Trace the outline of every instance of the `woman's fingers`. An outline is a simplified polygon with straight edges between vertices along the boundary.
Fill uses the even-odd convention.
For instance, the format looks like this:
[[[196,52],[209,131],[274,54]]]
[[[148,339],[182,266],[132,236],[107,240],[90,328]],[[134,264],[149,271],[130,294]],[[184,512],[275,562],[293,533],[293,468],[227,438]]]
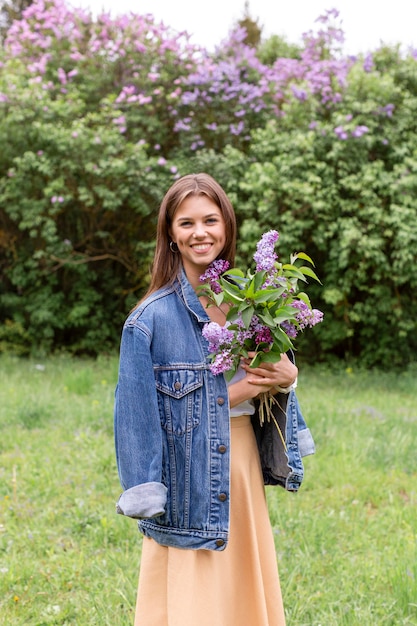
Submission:
[[[249,366],[251,360],[245,359],[242,365],[248,376],[255,376],[259,378],[248,380],[253,384],[262,384],[271,386],[279,386],[286,387],[292,384],[297,377],[298,373],[298,369],[289,359],[287,355],[283,354],[280,360],[274,363],[264,362],[254,368]],[[249,353],[250,357],[254,356],[256,353]]]

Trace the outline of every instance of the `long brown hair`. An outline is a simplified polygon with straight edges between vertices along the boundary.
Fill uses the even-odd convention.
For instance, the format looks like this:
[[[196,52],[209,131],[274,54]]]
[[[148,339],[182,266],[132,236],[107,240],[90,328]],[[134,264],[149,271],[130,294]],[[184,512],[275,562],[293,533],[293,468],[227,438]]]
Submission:
[[[141,300],[160,288],[173,283],[179,272],[181,265],[181,255],[177,252],[173,252],[170,247],[171,238],[169,233],[175,213],[183,201],[192,196],[205,195],[217,205],[221,211],[225,224],[226,238],[225,246],[217,258],[229,261],[231,268],[234,264],[236,244],[236,217],[231,203],[222,187],[209,175],[204,173],[186,175],[180,178],[172,185],[163,198],[159,211],[157,229],[155,254],[152,268],[150,285],[148,290]]]

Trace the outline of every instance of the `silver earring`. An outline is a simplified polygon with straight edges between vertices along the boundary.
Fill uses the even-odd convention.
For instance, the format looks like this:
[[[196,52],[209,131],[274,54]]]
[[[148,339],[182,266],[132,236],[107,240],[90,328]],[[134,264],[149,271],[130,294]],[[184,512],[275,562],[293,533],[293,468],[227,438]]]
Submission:
[[[169,245],[170,251],[174,253],[178,253],[178,247],[176,243],[172,241],[170,241]],[[176,248],[173,247],[176,246]]]

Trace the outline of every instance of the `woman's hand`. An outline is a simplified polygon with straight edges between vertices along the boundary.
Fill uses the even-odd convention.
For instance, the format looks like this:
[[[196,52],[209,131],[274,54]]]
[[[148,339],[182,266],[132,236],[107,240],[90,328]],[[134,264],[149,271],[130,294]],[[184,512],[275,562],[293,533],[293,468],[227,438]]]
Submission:
[[[230,406],[233,407],[246,400],[254,398],[260,394],[268,391],[277,392],[276,387],[285,388],[289,386],[296,380],[298,373],[298,369],[289,359],[286,354],[282,354],[280,361],[273,363],[262,363],[259,367],[253,368],[249,367],[250,360],[255,356],[254,352],[249,354],[250,358],[242,361],[241,364],[246,373],[245,377],[239,381],[229,386],[229,398]]]
[[[252,368],[249,365],[255,353],[249,353],[250,358],[242,361],[242,366],[247,373],[246,379],[249,384],[261,386],[263,391],[272,389],[276,387],[286,388],[293,384],[297,377],[298,373],[298,369],[290,360],[286,354],[281,354],[281,360],[273,363],[265,362],[261,363],[258,367]]]

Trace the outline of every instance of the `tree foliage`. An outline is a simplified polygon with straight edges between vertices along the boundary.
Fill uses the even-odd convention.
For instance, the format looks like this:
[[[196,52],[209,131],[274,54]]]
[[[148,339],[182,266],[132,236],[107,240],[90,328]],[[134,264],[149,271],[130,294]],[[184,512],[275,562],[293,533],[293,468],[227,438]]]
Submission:
[[[258,20],[254,20],[250,14],[249,5],[248,0],[246,0],[244,7],[244,14],[242,18],[238,20],[237,25],[245,30],[246,34],[244,40],[245,44],[251,47],[258,48],[261,41],[262,27],[258,24]]]
[[[33,0],[0,0],[0,43],[2,43],[13,21],[22,18],[23,11],[31,4]]]
[[[384,47],[356,60],[343,55],[343,34],[335,11],[327,12],[298,48],[274,38],[248,46],[247,31],[238,25],[213,53],[189,44],[189,36],[171,31],[148,16],[133,15],[114,18],[104,14],[95,19],[86,11],[70,9],[62,0],[36,0],[8,30],[0,71],[0,350],[12,346],[20,352],[59,349],[95,353],[117,345],[121,321],[145,288],[152,256],[157,210],[165,190],[179,175],[198,170],[209,171],[225,188],[235,205],[240,229],[239,261],[249,261],[261,233],[272,228],[279,230],[282,254],[305,249],[315,260],[324,287],[309,286],[316,305],[325,312],[325,321],[303,339],[302,352],[317,360],[333,355],[359,357],[367,364],[404,363],[414,358],[416,346],[416,281],[414,267],[417,233],[416,54],[402,54],[397,47]]]

